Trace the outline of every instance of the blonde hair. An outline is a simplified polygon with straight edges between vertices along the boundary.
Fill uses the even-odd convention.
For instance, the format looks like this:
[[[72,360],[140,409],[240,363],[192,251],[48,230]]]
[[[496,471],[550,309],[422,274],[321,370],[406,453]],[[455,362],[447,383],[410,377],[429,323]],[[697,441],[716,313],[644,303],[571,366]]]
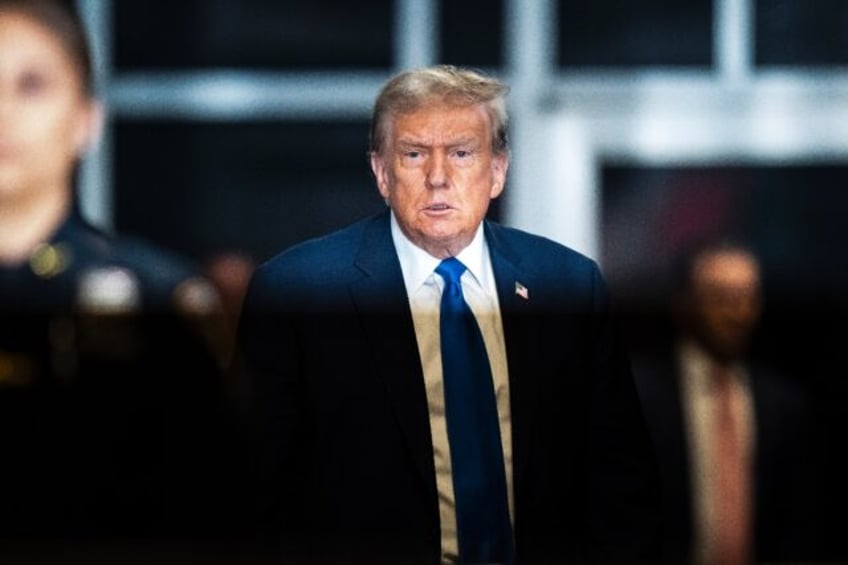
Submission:
[[[371,120],[370,141],[370,152],[377,155],[383,150],[391,122],[399,114],[408,113],[432,104],[445,104],[453,106],[468,106],[485,103],[492,125],[492,150],[497,154],[505,153],[507,149],[507,130],[508,120],[505,101],[508,88],[504,83],[476,71],[448,65],[439,65],[433,67],[406,71],[392,77],[382,88],[376,100]]]

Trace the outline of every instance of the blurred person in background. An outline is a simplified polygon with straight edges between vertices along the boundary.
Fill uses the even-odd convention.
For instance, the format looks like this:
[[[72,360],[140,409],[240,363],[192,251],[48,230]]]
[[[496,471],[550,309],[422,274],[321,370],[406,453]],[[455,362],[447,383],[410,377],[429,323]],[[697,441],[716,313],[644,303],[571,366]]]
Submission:
[[[234,249],[221,249],[211,254],[203,261],[202,271],[216,290],[220,297],[221,305],[213,322],[205,325],[206,329],[213,334],[208,337],[215,343],[221,344],[215,349],[219,352],[221,365],[227,368],[226,375],[225,392],[228,402],[238,416],[238,424],[244,424],[250,420],[248,399],[249,383],[240,359],[235,355],[237,326],[244,298],[252,275],[256,266],[255,260],[249,253]]]
[[[79,160],[96,139],[103,114],[92,93],[92,72],[84,29],[69,3],[56,0],[0,0],[0,424],[4,432],[0,441],[0,561],[33,551],[47,556],[62,541],[62,549],[112,547],[119,538],[141,549],[152,539],[201,535],[219,499],[218,469],[211,461],[212,445],[223,422],[220,398],[220,368],[212,346],[197,329],[220,307],[214,288],[180,259],[138,240],[114,238],[88,225],[76,210],[74,179]]]
[[[663,483],[665,537],[664,564],[739,565],[756,562],[804,562],[815,559],[817,511],[814,469],[810,449],[810,422],[805,391],[799,384],[749,358],[750,344],[761,318],[763,297],[759,260],[748,247],[732,241],[709,241],[695,247],[680,260],[672,307],[678,333],[666,358],[633,364],[636,382],[658,456]]]
[[[222,306],[220,312],[224,322],[220,325],[225,334],[224,341],[226,343],[224,363],[228,366],[232,360],[236,330],[243,300],[252,274],[256,266],[256,261],[246,252],[235,250],[221,250],[209,256],[204,262],[202,270],[204,274],[215,288],[220,298]]]

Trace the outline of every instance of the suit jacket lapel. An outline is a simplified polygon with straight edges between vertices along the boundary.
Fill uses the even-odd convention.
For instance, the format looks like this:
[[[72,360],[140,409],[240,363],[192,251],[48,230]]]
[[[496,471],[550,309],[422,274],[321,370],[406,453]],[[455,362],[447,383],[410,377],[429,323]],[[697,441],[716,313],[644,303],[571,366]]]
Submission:
[[[360,315],[364,333],[375,354],[375,363],[385,383],[388,396],[409,448],[409,452],[436,504],[437,500],[433,454],[425,386],[412,319],[399,262],[391,238],[389,216],[387,212],[375,218],[365,229],[355,265],[364,276],[350,284],[351,295]],[[530,301],[516,293],[516,282],[525,285],[532,294],[533,279],[520,268],[520,255],[509,246],[498,226],[487,223],[485,227],[500,304],[509,371],[513,450],[513,468],[516,500],[519,500],[522,482],[532,451],[533,421],[538,395],[532,372],[532,335],[523,328]]]
[[[531,344],[532,334],[523,327],[529,311],[530,301],[518,292],[517,283],[526,288],[530,298],[533,287],[533,279],[520,268],[521,255],[511,248],[498,225],[486,222],[485,231],[495,277],[501,314],[508,365],[513,445],[513,467],[515,498],[519,500],[526,468],[532,454],[533,420],[538,396],[537,383],[533,377],[533,361]]]
[[[364,333],[374,352],[375,364],[386,386],[387,395],[409,448],[409,453],[432,495],[431,500],[437,502],[433,453],[425,386],[411,314],[398,258],[392,242],[388,212],[376,217],[365,229],[355,264],[364,276],[350,284],[350,290],[361,320]]]

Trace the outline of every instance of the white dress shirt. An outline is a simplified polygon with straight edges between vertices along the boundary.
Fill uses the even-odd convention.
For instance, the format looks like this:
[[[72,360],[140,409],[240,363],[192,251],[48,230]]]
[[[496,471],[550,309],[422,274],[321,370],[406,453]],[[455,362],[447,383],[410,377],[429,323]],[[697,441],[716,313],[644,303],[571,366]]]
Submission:
[[[392,213],[391,230],[394,246],[398,255],[411,310],[426,388],[439,503],[442,563],[454,563],[458,558],[457,530],[449,444],[446,424],[439,328],[440,303],[444,281],[434,271],[441,261],[413,244],[403,233]],[[456,256],[467,268],[461,278],[463,294],[480,327],[490,363],[495,390],[506,477],[510,515],[513,516],[513,496],[511,420],[507,363],[496,285],[488,248],[481,225],[471,243]]]

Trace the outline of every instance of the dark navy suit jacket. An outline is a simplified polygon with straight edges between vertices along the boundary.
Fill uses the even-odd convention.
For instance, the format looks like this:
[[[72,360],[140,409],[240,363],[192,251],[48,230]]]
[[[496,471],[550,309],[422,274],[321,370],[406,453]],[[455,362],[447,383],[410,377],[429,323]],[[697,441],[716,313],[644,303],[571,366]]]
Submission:
[[[815,462],[812,446],[811,420],[804,390],[791,380],[760,365],[754,364],[749,367],[750,384],[754,407],[756,447],[753,473],[754,485],[754,547],[756,562],[810,562],[819,559],[821,522]],[[692,470],[689,461],[690,446],[685,423],[680,386],[681,375],[675,354],[670,351],[666,356],[636,364],[636,382],[658,458],[663,487],[663,508],[665,529],[662,564],[691,563],[694,542]]]
[[[253,384],[254,412],[258,418],[258,492],[288,558],[317,562],[438,563],[440,548],[439,514],[428,410],[422,369],[400,266],[391,238],[388,210],[331,235],[296,246],[259,267],[250,285],[240,327],[241,352]],[[513,436],[516,551],[519,563],[654,562],[659,532],[659,488],[655,464],[626,357],[614,336],[601,277],[595,262],[549,240],[487,222],[485,230],[498,290],[509,370]],[[516,282],[529,289],[527,299],[516,293]]]

